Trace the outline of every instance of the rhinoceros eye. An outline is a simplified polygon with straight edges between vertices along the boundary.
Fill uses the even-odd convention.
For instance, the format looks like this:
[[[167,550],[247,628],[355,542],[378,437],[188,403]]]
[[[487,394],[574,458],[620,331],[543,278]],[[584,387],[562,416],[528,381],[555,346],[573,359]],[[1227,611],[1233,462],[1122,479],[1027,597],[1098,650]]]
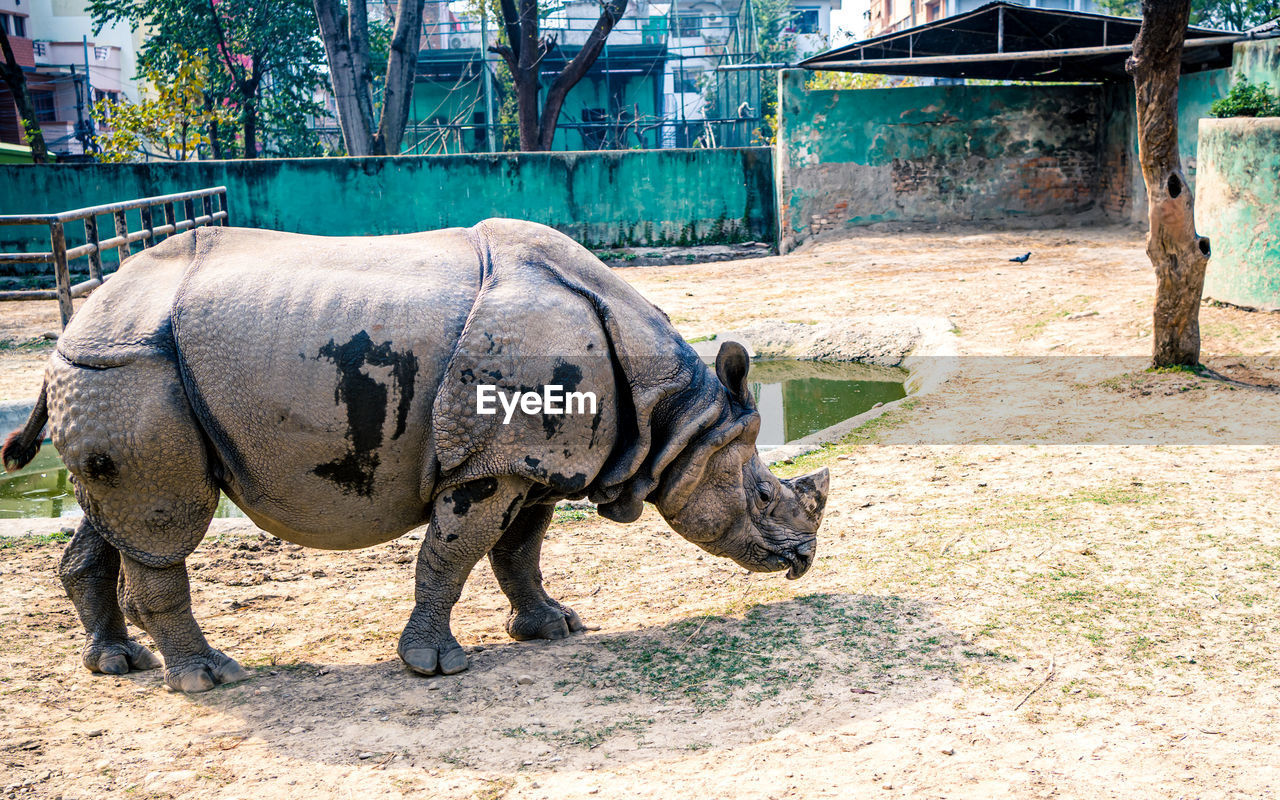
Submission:
[[[767,505],[773,500],[774,494],[774,487],[769,482],[759,482],[756,487],[760,505]]]

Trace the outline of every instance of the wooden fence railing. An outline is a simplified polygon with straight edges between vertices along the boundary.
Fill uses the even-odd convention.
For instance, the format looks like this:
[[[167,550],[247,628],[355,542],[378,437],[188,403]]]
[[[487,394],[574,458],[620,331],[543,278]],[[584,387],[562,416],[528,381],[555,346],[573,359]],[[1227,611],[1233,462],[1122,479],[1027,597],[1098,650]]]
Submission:
[[[73,313],[73,299],[85,296],[105,281],[102,269],[102,252],[115,249],[122,260],[130,255],[132,243],[140,243],[142,248],[149,248],[165,237],[203,225],[228,225],[226,187],[220,186],[188,192],[157,196],[45,215],[0,215],[0,226],[49,225],[50,252],[0,253],[0,263],[52,263],[57,289],[32,289],[0,291],[0,301],[58,299],[62,328],[67,325]],[[73,286],[70,281],[69,261],[82,257],[88,257],[89,279]],[[83,221],[85,243],[68,249],[66,225],[78,221]],[[98,216],[113,216],[115,235],[106,239],[100,238]],[[139,210],[140,228],[130,232],[127,211]],[[156,224],[156,207],[161,211],[163,222]],[[181,204],[181,216],[176,208]]]

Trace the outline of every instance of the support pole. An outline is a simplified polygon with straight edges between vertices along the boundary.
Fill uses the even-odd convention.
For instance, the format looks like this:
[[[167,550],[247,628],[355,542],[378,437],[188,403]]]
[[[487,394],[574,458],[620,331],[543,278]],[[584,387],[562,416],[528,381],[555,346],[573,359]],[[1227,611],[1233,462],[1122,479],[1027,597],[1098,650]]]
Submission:
[[[496,147],[493,124],[494,120],[494,114],[492,76],[488,51],[488,39],[487,10],[482,10],[481,17],[481,43],[480,48],[482,61],[485,108],[485,135],[487,152],[491,153],[496,152]]]
[[[113,215],[115,231],[117,237],[127,237],[128,233],[128,224],[125,210],[115,211]],[[119,259],[121,263],[130,256],[131,252],[129,243],[125,241],[118,247]]]
[[[64,329],[71,319],[74,313],[68,264],[65,231],[62,222],[50,222],[51,247],[54,260],[57,296],[62,328]]]
[[[90,278],[102,281],[102,265],[100,247],[100,240],[96,215],[86,216],[83,222],[85,231],[86,243],[94,244],[94,248],[88,255]]]
[[[1207,262],[1211,251],[1209,239],[1197,235],[1194,224],[1194,196],[1181,167],[1178,144],[1178,88],[1184,37],[1189,15],[1189,0],[1142,0],[1143,22],[1125,69],[1135,78],[1139,156],[1147,192],[1150,226],[1147,238],[1147,253],[1157,274],[1157,288],[1153,321],[1153,366],[1198,366],[1200,353],[1199,311]]]

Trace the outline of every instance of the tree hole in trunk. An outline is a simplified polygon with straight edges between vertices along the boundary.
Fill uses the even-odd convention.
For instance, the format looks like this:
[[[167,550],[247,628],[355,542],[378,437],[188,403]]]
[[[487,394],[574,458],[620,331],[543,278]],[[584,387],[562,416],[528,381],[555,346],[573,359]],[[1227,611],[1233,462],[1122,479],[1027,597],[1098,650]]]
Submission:
[[[1171,198],[1176,198],[1182,193],[1182,182],[1176,174],[1170,174],[1168,181],[1168,193]]]
[[[1198,241],[1198,246],[1200,251],[1205,257],[1209,257],[1211,254],[1210,238],[1206,237],[1200,237]]]

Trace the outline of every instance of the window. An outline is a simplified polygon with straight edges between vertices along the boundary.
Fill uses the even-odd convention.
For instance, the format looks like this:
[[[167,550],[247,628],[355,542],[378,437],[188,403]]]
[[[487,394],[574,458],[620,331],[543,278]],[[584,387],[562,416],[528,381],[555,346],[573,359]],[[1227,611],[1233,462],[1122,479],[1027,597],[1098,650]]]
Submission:
[[[25,24],[25,18],[20,16],[12,16],[13,26],[13,34],[18,37],[26,37]]]
[[[38,122],[56,122],[56,114],[54,100],[54,94],[51,92],[32,92],[31,97],[36,116]]]
[[[820,17],[818,9],[799,9],[792,18],[791,31],[798,34],[816,34],[820,32]]]
[[[699,83],[702,76],[702,70],[697,70],[685,69],[676,71],[674,77],[674,91],[677,93],[691,93],[695,94],[700,92]]]
[[[12,35],[12,30],[10,26],[10,19],[9,15],[0,13],[0,28],[2,28],[6,34]]]
[[[46,43],[37,41],[38,42],[33,42],[33,51],[35,56],[44,57],[47,55],[47,47]]]
[[[94,56],[96,61],[107,61],[109,54],[109,48],[94,46]]]
[[[701,26],[702,20],[700,16],[683,14],[677,14],[674,18],[672,28],[672,35],[676,37],[698,37],[701,32]]]

